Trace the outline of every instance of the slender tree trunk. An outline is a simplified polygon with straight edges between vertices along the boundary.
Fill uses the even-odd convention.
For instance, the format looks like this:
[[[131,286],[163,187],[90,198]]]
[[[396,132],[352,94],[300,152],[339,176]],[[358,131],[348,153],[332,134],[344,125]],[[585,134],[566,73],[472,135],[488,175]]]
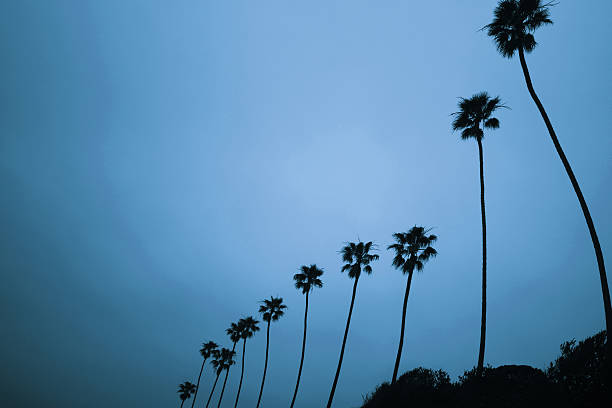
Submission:
[[[243,351],[241,360],[241,373],[239,385],[236,398],[234,408],[236,408],[238,403],[240,393],[243,379],[244,369],[245,352],[246,348],[246,338],[244,338],[243,341]]]
[[[226,372],[226,373],[223,384],[222,389],[218,403],[218,407],[216,408],[219,408],[224,394],[224,392],[228,378],[229,372],[230,367],[227,367]],[[232,352],[232,356],[235,351],[235,349],[237,342],[234,342],[233,345]]]
[[[400,339],[393,373],[392,380],[392,384],[396,382],[401,356],[403,345],[405,326],[405,320],[407,308],[407,303],[409,295],[413,273],[412,267],[408,276],[406,288],[403,305],[403,309],[401,327]]]
[[[477,367],[477,374],[481,375],[483,370],[485,349],[486,329],[486,296],[487,280],[486,269],[487,265],[486,248],[486,227],[485,204],[484,170],[483,159],[483,151],[481,139],[477,138],[479,153],[480,183],[481,192],[480,196],[481,206],[482,230],[482,296],[481,327],[479,353]]]
[[[207,402],[206,407],[207,408],[208,408],[212,397],[217,384],[217,382],[221,373],[220,370],[217,374],[214,384]]]
[[[186,400],[182,400],[180,407],[182,408],[185,401]]]
[[[268,321],[267,328],[266,348],[265,357],[265,362],[263,376],[257,404],[257,408],[259,408],[260,403],[263,391],[266,375],[268,359],[269,343],[270,325],[271,321]]]
[[[196,388],[194,395],[194,397],[192,403],[192,408],[194,407],[197,395],[199,388],[200,381],[204,367],[206,360],[207,359],[204,359],[202,364],[200,372],[198,378]]]
[[[356,292],[357,285],[358,281],[358,276],[355,280],[353,288],[351,302],[345,330],[337,369],[332,387],[327,405],[327,408],[331,408],[341,368],[347,337],[349,329],[351,317],[353,309]]]
[[[297,380],[295,389],[291,403],[290,408],[293,408],[296,398],[298,391],[301,375],[303,365],[305,349],[306,344],[307,324],[308,304],[309,294],[307,291],[306,296],[305,312],[304,321],[304,325],[303,342],[302,346],[301,357]]]
[[[585,199],[582,193],[579,185],[567,158],[560,144],[546,112],[533,87],[525,58],[523,49],[519,47],[519,57],[528,90],[538,109],[545,123],[553,143],[567,173],[579,202],[587,224],[594,248],[600,276],[604,307],[606,324],[606,330],[609,337],[612,332],[612,309],[603,255],[594,224],[592,219]],[[612,342],[607,341],[607,346],[608,356],[612,358]]]

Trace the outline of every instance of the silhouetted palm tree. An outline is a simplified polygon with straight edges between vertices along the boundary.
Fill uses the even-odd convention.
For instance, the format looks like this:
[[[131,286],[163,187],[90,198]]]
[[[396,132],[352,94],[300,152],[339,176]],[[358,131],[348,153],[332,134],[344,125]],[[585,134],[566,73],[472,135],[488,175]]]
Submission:
[[[222,369],[226,369],[226,374],[225,378],[219,399],[217,408],[219,408],[223,397],[226,384],[230,367],[236,362],[232,359],[235,355],[234,349],[230,350],[226,349],[222,349],[221,354],[221,363]],[[228,333],[232,328],[239,330],[238,326],[232,323],[232,327],[228,329]],[[231,335],[230,333],[230,337],[233,342],[235,338],[233,330]],[[240,339],[241,338],[239,337],[234,343],[234,348],[236,343]]]
[[[193,408],[196,400],[199,388],[200,381],[204,367],[205,363],[206,363],[207,359],[211,357],[216,350],[217,352],[218,345],[211,341],[202,344],[202,349],[200,349],[200,353],[203,358],[203,360],[200,372],[198,378],[194,396],[192,403],[192,408]]]
[[[541,26],[547,24],[552,24],[549,11],[550,3],[543,4],[540,0],[501,0],[495,10],[493,22],[486,26],[489,36],[493,37],[499,51],[504,57],[511,58],[517,51],[528,90],[544,121],[556,150],[568,175],[584,215],[595,251],[600,277],[603,298],[607,332],[612,334],[612,309],[603,254],[590,212],[577,180],[566,156],[562,148],[549,118],[533,87],[524,53],[533,51],[536,45],[533,33]],[[612,353],[612,342],[608,342],[608,353]]]
[[[282,303],[284,299],[280,298],[271,297],[269,301],[268,299],[262,301],[263,305],[260,305],[259,312],[262,313],[263,319],[267,324],[266,350],[265,355],[265,363],[261,386],[258,398],[257,407],[258,408],[260,404],[262,396],[266,375],[267,368],[269,347],[270,327],[271,321],[277,321],[284,313],[284,311],[287,307]]]
[[[223,363],[224,359],[227,355],[227,353],[232,351],[225,348],[220,349],[222,350],[216,350],[212,353],[213,359],[211,360],[211,364],[216,373],[216,375],[212,390],[207,401],[206,408],[208,408],[213,395],[220,375],[223,369]]]
[[[293,408],[296,398],[299,386],[302,369],[303,365],[306,341],[308,305],[309,293],[313,288],[317,287],[321,288],[323,284],[319,278],[323,275],[323,270],[318,268],[315,264],[308,266],[301,266],[301,273],[295,274],[293,278],[295,281],[295,287],[302,290],[302,293],[305,294],[305,303],[304,328],[302,349],[301,353],[301,357],[296,385],[290,408]]]
[[[438,239],[436,235],[427,235],[430,230],[426,230],[422,227],[415,226],[405,233],[397,233],[393,234],[396,243],[388,246],[388,249],[392,249],[396,252],[392,264],[397,269],[401,269],[404,274],[408,274],[406,289],[403,303],[403,307],[400,338],[397,355],[392,378],[392,384],[396,382],[402,351],[404,335],[407,304],[411,283],[412,277],[414,270],[422,271],[425,262],[437,255],[436,250],[430,245]]]
[[[485,347],[486,321],[486,269],[487,265],[486,256],[486,228],[484,180],[484,170],[482,140],[484,133],[481,127],[492,129],[499,128],[499,119],[490,116],[499,108],[504,107],[501,103],[500,97],[490,98],[486,92],[473,95],[471,98],[460,98],[459,107],[459,111],[452,114],[455,116],[452,126],[454,131],[462,130],[461,136],[462,140],[475,139],[478,146],[479,152],[481,199],[482,239],[482,300],[481,331],[479,352],[477,368],[477,373],[482,374]]]
[[[259,331],[259,327],[257,325],[259,322],[252,317],[250,315],[249,317],[241,319],[238,324],[242,327],[241,335],[243,342],[243,351],[241,360],[241,373],[239,385],[235,402],[234,408],[238,407],[237,406],[241,390],[244,372],[244,367],[246,348],[246,340],[254,335],[255,332]]]
[[[353,308],[358,281],[361,274],[362,270],[368,274],[372,274],[371,262],[378,259],[378,255],[369,253],[373,248],[373,242],[362,243],[361,241],[356,244],[351,242],[341,249],[342,259],[345,264],[340,271],[348,271],[349,278],[354,279],[353,291],[345,330],[337,369],[330,394],[327,405],[327,408],[331,407],[341,368]]]
[[[235,348],[237,343],[241,338],[242,328],[239,323],[231,323],[230,328],[226,329],[226,333],[230,338],[232,342],[233,346],[231,351],[235,354]],[[221,402],[221,401],[229,375],[229,367],[227,368],[224,380],[221,394],[219,402],[219,407]]]
[[[189,399],[196,389],[195,385],[187,381],[179,385],[178,394],[179,392],[179,397],[181,401],[181,408],[186,400]]]

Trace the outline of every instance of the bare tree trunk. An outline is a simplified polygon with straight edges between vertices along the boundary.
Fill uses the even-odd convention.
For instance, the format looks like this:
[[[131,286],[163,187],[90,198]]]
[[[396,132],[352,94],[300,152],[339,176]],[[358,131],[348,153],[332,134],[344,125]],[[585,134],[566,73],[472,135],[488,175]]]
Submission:
[[[246,345],[246,338],[244,338],[243,341],[243,349],[241,365],[241,373],[239,385],[235,402],[234,408],[238,407],[237,406],[241,390],[242,383],[243,379],[244,369],[245,351]]]
[[[214,384],[207,402],[206,407],[207,408],[209,407],[209,404],[213,395],[215,389],[217,384],[217,382],[221,373],[221,371],[218,371]]]
[[[410,270],[408,277],[404,300],[403,305],[403,312],[402,317],[400,338],[397,355],[392,378],[392,384],[396,382],[402,352],[404,336],[405,326],[405,320],[407,308],[407,303],[409,295],[413,273],[413,270]]]
[[[351,302],[344,335],[337,369],[332,387],[327,405],[327,408],[331,408],[341,368],[346,342],[350,324],[351,317],[353,309],[356,292],[357,285],[358,281],[358,276],[355,280],[353,288]]]
[[[207,359],[204,359],[202,364],[200,372],[198,378],[196,388],[194,395],[194,397],[192,403],[192,408],[193,408],[196,400],[197,395],[199,388],[200,381],[204,367],[206,360]]]
[[[485,204],[484,170],[484,164],[482,143],[481,139],[477,138],[479,153],[480,182],[481,192],[480,196],[481,200],[482,236],[482,297],[481,326],[480,343],[477,367],[477,374],[482,376],[484,361],[486,330],[486,296],[487,280],[486,269],[487,265],[486,246],[486,227]]]
[[[612,333],[612,309],[603,255],[593,221],[585,199],[581,191],[580,187],[566,156],[562,148],[546,112],[533,87],[525,58],[523,49],[519,47],[519,57],[528,90],[538,109],[545,123],[553,143],[569,178],[579,202],[589,230],[596,256],[600,277],[605,314],[606,330],[608,334]],[[612,343],[608,340],[607,345],[608,356],[612,358]]]
[[[257,408],[259,408],[260,403],[262,396],[265,381],[267,368],[268,359],[269,345],[270,323],[270,321],[268,321],[267,330],[266,347],[265,358],[265,362],[263,376],[259,395],[258,397]]]
[[[296,398],[298,391],[301,375],[303,364],[305,351],[306,341],[307,328],[307,324],[308,304],[309,294],[307,291],[306,296],[305,312],[304,319],[304,326],[303,341],[301,353],[301,357],[297,380],[295,389],[293,397],[291,403],[290,408],[293,408]]]

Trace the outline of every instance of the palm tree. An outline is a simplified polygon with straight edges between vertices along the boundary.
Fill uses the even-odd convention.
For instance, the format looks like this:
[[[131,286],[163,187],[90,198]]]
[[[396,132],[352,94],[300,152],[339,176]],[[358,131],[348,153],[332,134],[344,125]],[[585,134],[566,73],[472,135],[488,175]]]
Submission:
[[[203,358],[203,360],[200,372],[198,378],[194,396],[192,403],[192,408],[193,408],[196,400],[200,382],[205,363],[217,350],[218,346],[215,342],[210,341],[202,344],[202,349],[200,349],[200,353]]]
[[[302,290],[302,293],[305,294],[305,301],[304,330],[301,357],[296,385],[290,407],[293,408],[296,399],[303,365],[306,342],[307,322],[308,306],[309,292],[316,287],[321,288],[323,284],[319,278],[323,275],[323,270],[318,268],[315,264],[308,266],[301,266],[301,273],[295,274],[293,278],[295,281],[295,287]]]
[[[232,351],[235,355],[235,350],[237,342],[241,339],[242,328],[240,323],[231,323],[230,328],[226,329],[226,333],[230,338],[233,344]],[[219,401],[218,406],[220,406],[228,378],[229,374],[229,368],[228,366],[226,373],[223,384],[221,394]]]
[[[216,373],[216,377],[211,392],[207,401],[206,408],[208,408],[212,397],[214,393],[219,377],[223,369],[224,358],[225,358],[230,350],[226,349],[225,347],[220,350],[215,350],[212,355],[213,359],[211,360],[211,364]]]
[[[574,173],[557,137],[549,118],[533,87],[525,58],[525,52],[532,52],[537,44],[533,34],[541,25],[552,24],[549,11],[550,3],[543,4],[540,0],[501,0],[494,11],[494,20],[486,26],[489,36],[493,37],[499,52],[505,57],[510,58],[518,51],[520,62],[528,90],[544,121],[556,150],[570,180],[585,218],[595,251],[600,277],[604,307],[607,333],[612,333],[612,309],[603,255],[595,227],[586,202]],[[608,341],[608,353],[612,354],[612,344]]]
[[[327,408],[331,407],[341,368],[353,308],[358,281],[361,274],[362,270],[368,274],[372,273],[371,261],[380,259],[378,255],[369,253],[370,250],[373,250],[373,242],[364,243],[360,241],[356,244],[350,241],[341,251],[342,259],[345,264],[340,271],[348,271],[349,278],[354,279],[354,283],[352,292],[352,296],[345,330],[337,369],[330,394],[327,405]]]
[[[231,351],[227,349],[222,349],[221,356],[222,361],[221,362],[221,369],[226,369],[226,374],[225,378],[219,399],[218,406],[217,408],[219,408],[223,397],[226,384],[230,367],[236,362],[232,359],[236,354],[233,348]],[[230,335],[232,342],[234,339],[233,335]],[[240,337],[234,343],[234,349],[236,343]],[[237,324],[236,327],[238,329]]]
[[[259,408],[263,391],[266,375],[267,368],[269,347],[270,327],[271,321],[277,321],[280,317],[284,315],[284,311],[287,307],[282,303],[284,299],[280,298],[271,297],[270,300],[266,299],[262,301],[259,310],[260,313],[262,313],[263,319],[267,324],[267,335],[266,342],[265,363],[261,386],[256,407]]]
[[[432,257],[437,255],[436,250],[430,245],[438,239],[436,235],[427,235],[429,231],[422,227],[413,226],[408,232],[392,234],[396,243],[388,246],[388,249],[392,249],[396,252],[392,264],[397,269],[401,269],[404,274],[408,274],[407,282],[403,305],[401,328],[399,345],[392,378],[392,384],[396,382],[401,356],[403,344],[407,303],[413,274],[414,270],[422,271],[425,263]]]
[[[482,373],[484,359],[486,324],[486,220],[485,216],[483,155],[482,140],[484,133],[481,125],[485,128],[494,129],[499,128],[499,119],[490,116],[499,108],[504,107],[499,97],[491,98],[485,91],[474,95],[470,98],[461,98],[458,105],[460,110],[454,113],[455,118],[452,125],[454,131],[462,130],[461,137],[463,141],[472,138],[476,139],[479,152],[481,199],[482,243],[482,298],[481,331],[479,352],[477,370],[478,375]]]
[[[241,319],[238,324],[242,327],[241,336],[243,340],[243,349],[241,361],[241,373],[239,385],[235,402],[234,408],[236,408],[238,403],[239,398],[243,379],[244,369],[244,365],[246,349],[246,340],[254,335],[255,332],[259,331],[259,327],[257,325],[259,322],[252,317],[250,315],[249,317]]]
[[[179,385],[178,394],[179,392],[179,397],[181,401],[181,408],[182,408],[185,401],[191,397],[191,394],[195,393],[196,389],[196,386],[188,381],[185,382]]]

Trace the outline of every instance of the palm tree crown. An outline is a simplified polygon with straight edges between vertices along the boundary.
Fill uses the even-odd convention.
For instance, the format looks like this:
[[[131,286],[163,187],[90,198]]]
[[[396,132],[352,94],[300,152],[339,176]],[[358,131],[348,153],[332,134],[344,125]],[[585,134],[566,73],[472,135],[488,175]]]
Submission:
[[[300,267],[301,273],[295,274],[293,278],[295,281],[295,287],[302,290],[303,294],[305,294],[309,292],[315,287],[321,288],[323,284],[319,277],[321,277],[323,273],[322,269],[317,268],[316,264],[313,264],[309,266],[304,265]]]
[[[415,270],[420,271],[422,270],[425,262],[437,255],[437,251],[430,245],[437,240],[437,235],[426,235],[430,231],[422,227],[413,226],[408,232],[402,233],[395,233],[393,236],[397,243],[388,246],[388,249],[394,249],[396,254],[392,263],[394,267],[401,270],[405,274]]]
[[[237,343],[242,337],[242,333],[243,329],[239,321],[238,323],[231,323],[230,328],[226,329],[226,333],[230,338],[230,339],[233,343]]]
[[[202,348],[200,349],[200,353],[204,359],[207,359],[213,355],[218,351],[218,345],[215,343],[211,341],[202,344]]]
[[[282,298],[271,297],[270,300],[266,299],[261,302],[262,304],[259,309],[259,312],[263,314],[263,320],[267,322],[273,321],[277,321],[280,317],[284,315],[284,311],[287,307],[286,305],[282,304],[283,300]]]
[[[179,385],[179,387],[178,391],[180,399],[183,401],[190,398],[193,393],[195,393],[196,386],[192,383],[188,381],[185,382]]]
[[[215,356],[211,363],[216,370],[218,375],[222,370],[227,369],[236,362],[234,362],[233,358],[236,353],[226,348],[222,348]]]
[[[455,118],[452,124],[453,130],[462,130],[461,136],[463,140],[474,138],[478,140],[482,140],[484,133],[480,126],[481,121],[485,128],[495,129],[499,127],[499,120],[492,116],[493,112],[502,107],[507,108],[501,101],[499,97],[491,98],[487,92],[482,92],[472,96],[471,98],[460,98],[458,106],[460,110],[452,114]]]
[[[241,337],[244,339],[251,338],[256,332],[261,329],[256,325],[260,322],[256,320],[251,316],[244,318],[240,319],[238,324],[242,326]]]
[[[347,271],[350,278],[359,278],[362,271],[362,267],[367,274],[372,274],[372,269],[370,265],[371,262],[379,259],[378,255],[369,253],[373,246],[372,242],[363,243],[361,241],[356,244],[352,242],[349,243],[341,250],[342,260],[347,263],[341,269],[342,272]]]
[[[533,33],[536,29],[545,24],[553,24],[550,18],[549,7],[552,3],[543,4],[541,0],[502,0],[498,4],[494,12],[494,18],[492,22],[486,26],[488,35],[493,37],[499,52],[505,57],[510,58],[520,49],[530,52],[537,46]]]

